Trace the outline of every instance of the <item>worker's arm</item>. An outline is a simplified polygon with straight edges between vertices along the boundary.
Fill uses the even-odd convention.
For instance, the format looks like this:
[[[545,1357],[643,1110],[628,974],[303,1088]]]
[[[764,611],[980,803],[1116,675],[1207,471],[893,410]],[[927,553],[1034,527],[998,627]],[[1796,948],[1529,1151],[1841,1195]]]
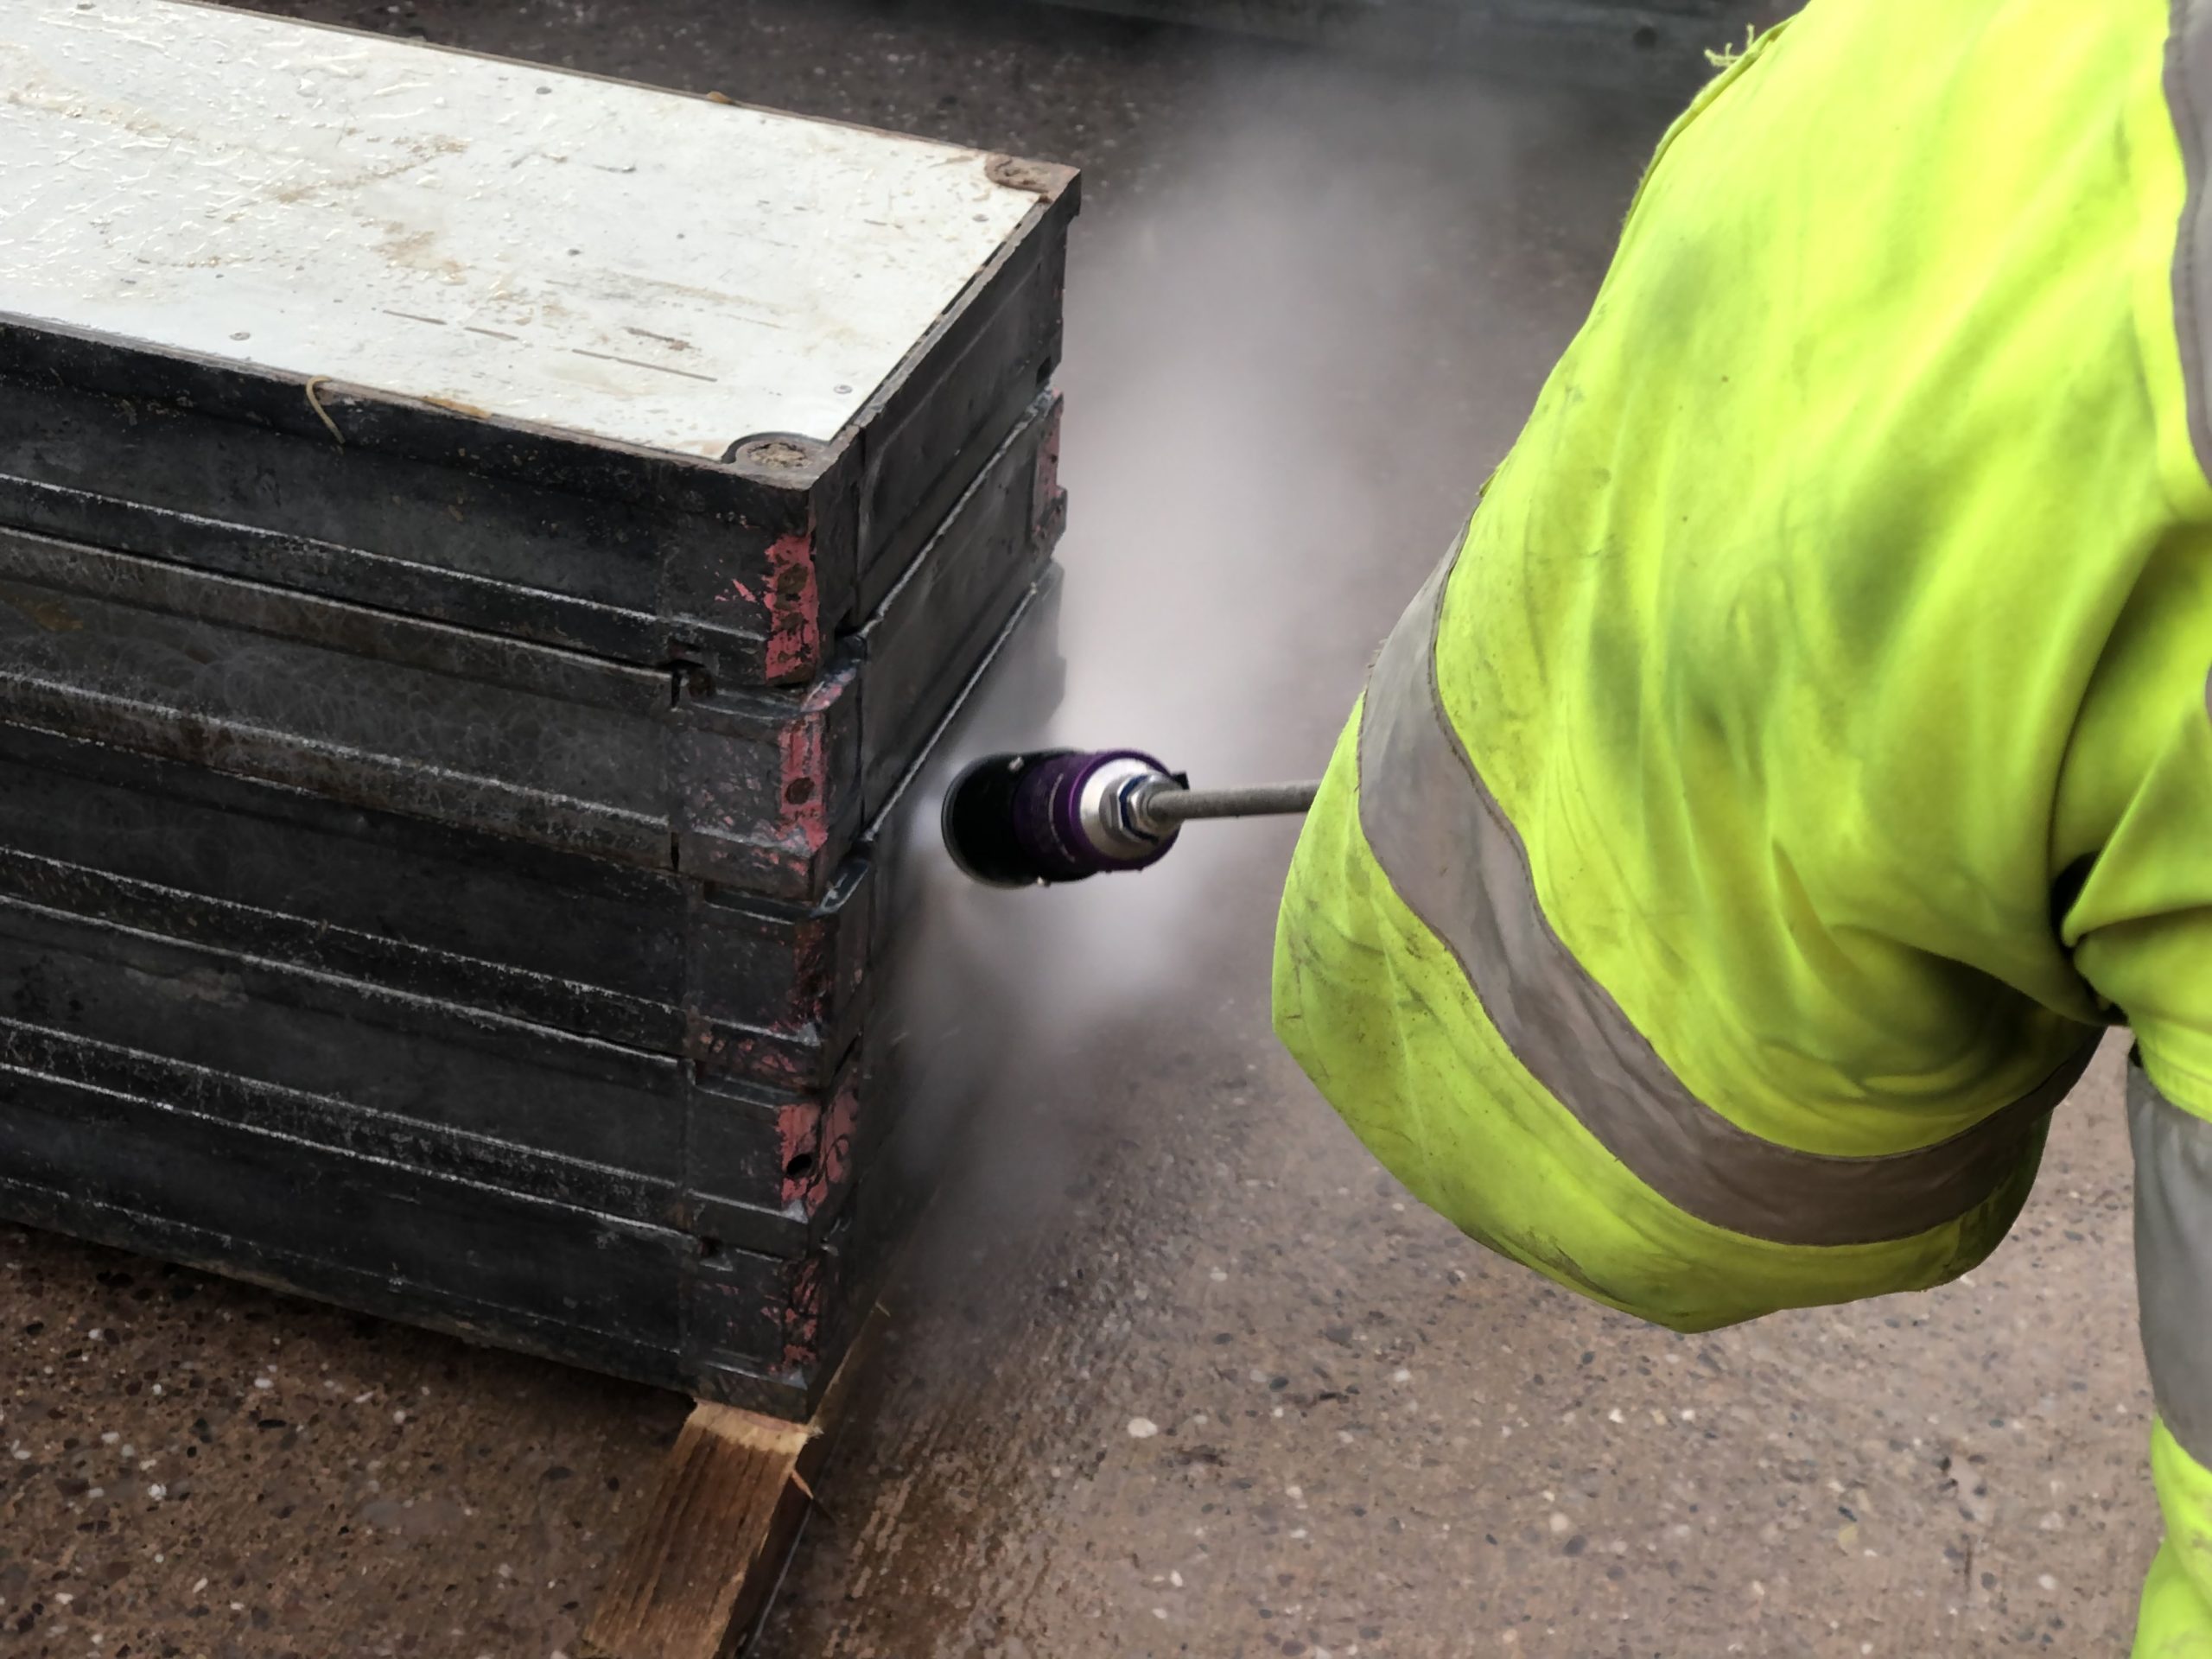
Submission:
[[[2152,1457],[2168,1535],[2146,1587],[2138,1654],[2212,1656],[2212,719],[2206,673],[2212,665],[2212,542],[2184,534],[2151,562],[2100,665],[2069,754],[2056,823],[2057,861],[2080,886],[2063,917],[2063,935],[2084,977],[2130,1022],[2139,1045],[2129,1072],[2127,1111],[2136,1165],[2138,1267],[2144,1342],[2160,1416]]]

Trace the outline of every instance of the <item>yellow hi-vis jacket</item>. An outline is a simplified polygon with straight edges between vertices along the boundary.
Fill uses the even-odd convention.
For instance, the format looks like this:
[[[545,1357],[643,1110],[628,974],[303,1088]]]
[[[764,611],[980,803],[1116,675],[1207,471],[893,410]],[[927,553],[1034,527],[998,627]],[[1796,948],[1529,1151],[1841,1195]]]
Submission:
[[[1597,1300],[1683,1330],[1944,1281],[1978,1262],[2003,1236],[2033,1180],[2046,1123],[2107,1023],[2130,1024],[2144,1327],[2161,1415],[2152,1452],[2170,1530],[2146,1599],[2138,1654],[2212,1656],[2212,0],[1818,0],[1719,76],[1667,137],[1630,214],[1611,273],[1464,536],[1382,647],[1297,852],[1279,925],[1277,1029],[1318,1085],[1390,1170],[1475,1238]]]

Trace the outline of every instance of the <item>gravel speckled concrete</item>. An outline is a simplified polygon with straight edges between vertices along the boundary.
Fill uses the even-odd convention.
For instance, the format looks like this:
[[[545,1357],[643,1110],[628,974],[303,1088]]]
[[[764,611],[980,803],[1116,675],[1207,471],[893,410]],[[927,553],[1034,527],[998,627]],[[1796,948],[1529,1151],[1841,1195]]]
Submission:
[[[2133,1335],[2126,1156],[2113,1053],[2064,1111],[2029,1213],[1993,1263],[1947,1291],[1683,1340],[1591,1308],[1480,1254],[1383,1178],[1271,1044],[1263,1012],[1272,895],[1289,843],[1281,829],[1209,832],[1140,882],[975,903],[959,919],[1001,960],[1033,1039],[1008,1055],[1009,1095],[929,1225],[762,1651],[810,1659],[1541,1656],[2114,1654],[2157,1525],[2142,1465],[2149,1402]],[[1070,299],[1069,735],[1154,743],[1222,782],[1311,768],[1346,709],[1365,658],[1500,452],[1592,292],[1656,124],[1651,112],[1493,98],[1468,83],[1325,69],[1290,54],[978,0],[286,0],[274,9],[1079,162],[1090,170]],[[568,1656],[686,1402],[57,1239],[0,1230],[0,1653],[35,1659],[252,1659],[287,1655]]]
[[[9,1336],[0,1411],[0,1653],[123,1655],[545,1654],[571,1643],[686,1402],[63,1240],[0,1230],[0,1311]]]

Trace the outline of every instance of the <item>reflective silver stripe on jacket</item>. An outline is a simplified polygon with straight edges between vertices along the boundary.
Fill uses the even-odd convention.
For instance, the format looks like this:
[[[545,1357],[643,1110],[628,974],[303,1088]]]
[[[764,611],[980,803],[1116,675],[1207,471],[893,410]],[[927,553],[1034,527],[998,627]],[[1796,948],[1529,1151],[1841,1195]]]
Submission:
[[[2181,358],[2185,378],[2190,428],[2201,467],[2212,476],[2212,0],[2171,0],[2171,26],[2164,78],[2167,99],[2185,164],[2188,192],[2177,241],[2173,278],[2174,300]]]
[[[2131,1062],[2128,1076],[2128,1112],[2135,1166],[2137,1264],[2143,1342],[2160,1414],[2178,1443],[2201,1463],[2212,1463],[2212,1125],[2166,1100],[2138,1062]]]
[[[1358,741],[1359,821],[1368,843],[1402,900],[1452,951],[1491,1022],[1526,1069],[1615,1157],[1663,1198],[1699,1219],[1743,1235],[1799,1246],[1847,1245],[1910,1237],[1958,1219],[1995,1194],[2028,1153],[2042,1121],[2078,1079],[2095,1046],[2092,1040],[2026,1096],[1949,1141],[1924,1149],[1870,1158],[1804,1153],[1751,1135],[1696,1098],[1672,1072],[1610,995],[1575,960],[1543,916],[1522,843],[1484,782],[1446,714],[1434,680],[1434,644],[1453,556],[1433,575],[1389,639],[1371,674]]]
[[[2159,1410],[2177,1442],[2200,1463],[2212,1463],[2212,1126],[2165,1100],[2138,1061],[2130,1061],[2127,1109],[2136,1172],[2136,1245],[2143,1344]],[[2164,86],[2185,167],[2188,191],[2174,258],[2173,297],[2191,435],[2200,467],[2212,478],[2212,0],[2172,0]],[[2208,681],[2207,709],[2212,713],[2212,681]]]

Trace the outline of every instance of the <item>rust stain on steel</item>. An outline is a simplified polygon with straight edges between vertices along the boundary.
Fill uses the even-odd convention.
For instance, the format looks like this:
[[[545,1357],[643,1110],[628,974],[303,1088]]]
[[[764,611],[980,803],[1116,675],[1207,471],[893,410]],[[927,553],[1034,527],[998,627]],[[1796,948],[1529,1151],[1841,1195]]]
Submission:
[[[810,440],[780,435],[744,438],[733,443],[724,455],[725,461],[741,460],[754,465],[781,469],[804,467],[817,458],[818,448]]]
[[[986,165],[986,175],[991,182],[1008,188],[1032,193],[1048,198],[1061,194],[1076,175],[1074,168],[1006,156],[994,156]]]
[[[0,588],[0,602],[4,602],[27,617],[41,630],[50,632],[70,632],[81,631],[86,625],[60,601],[38,598]]]
[[[677,337],[657,333],[632,326],[626,327],[625,331],[633,336],[658,343],[677,351],[689,353],[696,351],[697,347],[690,341]]]
[[[1064,404],[1056,398],[1046,418],[1047,425],[1036,461],[1032,502],[1032,537],[1040,536],[1063,505],[1064,494],[1060,487],[1058,468],[1063,419]]]

